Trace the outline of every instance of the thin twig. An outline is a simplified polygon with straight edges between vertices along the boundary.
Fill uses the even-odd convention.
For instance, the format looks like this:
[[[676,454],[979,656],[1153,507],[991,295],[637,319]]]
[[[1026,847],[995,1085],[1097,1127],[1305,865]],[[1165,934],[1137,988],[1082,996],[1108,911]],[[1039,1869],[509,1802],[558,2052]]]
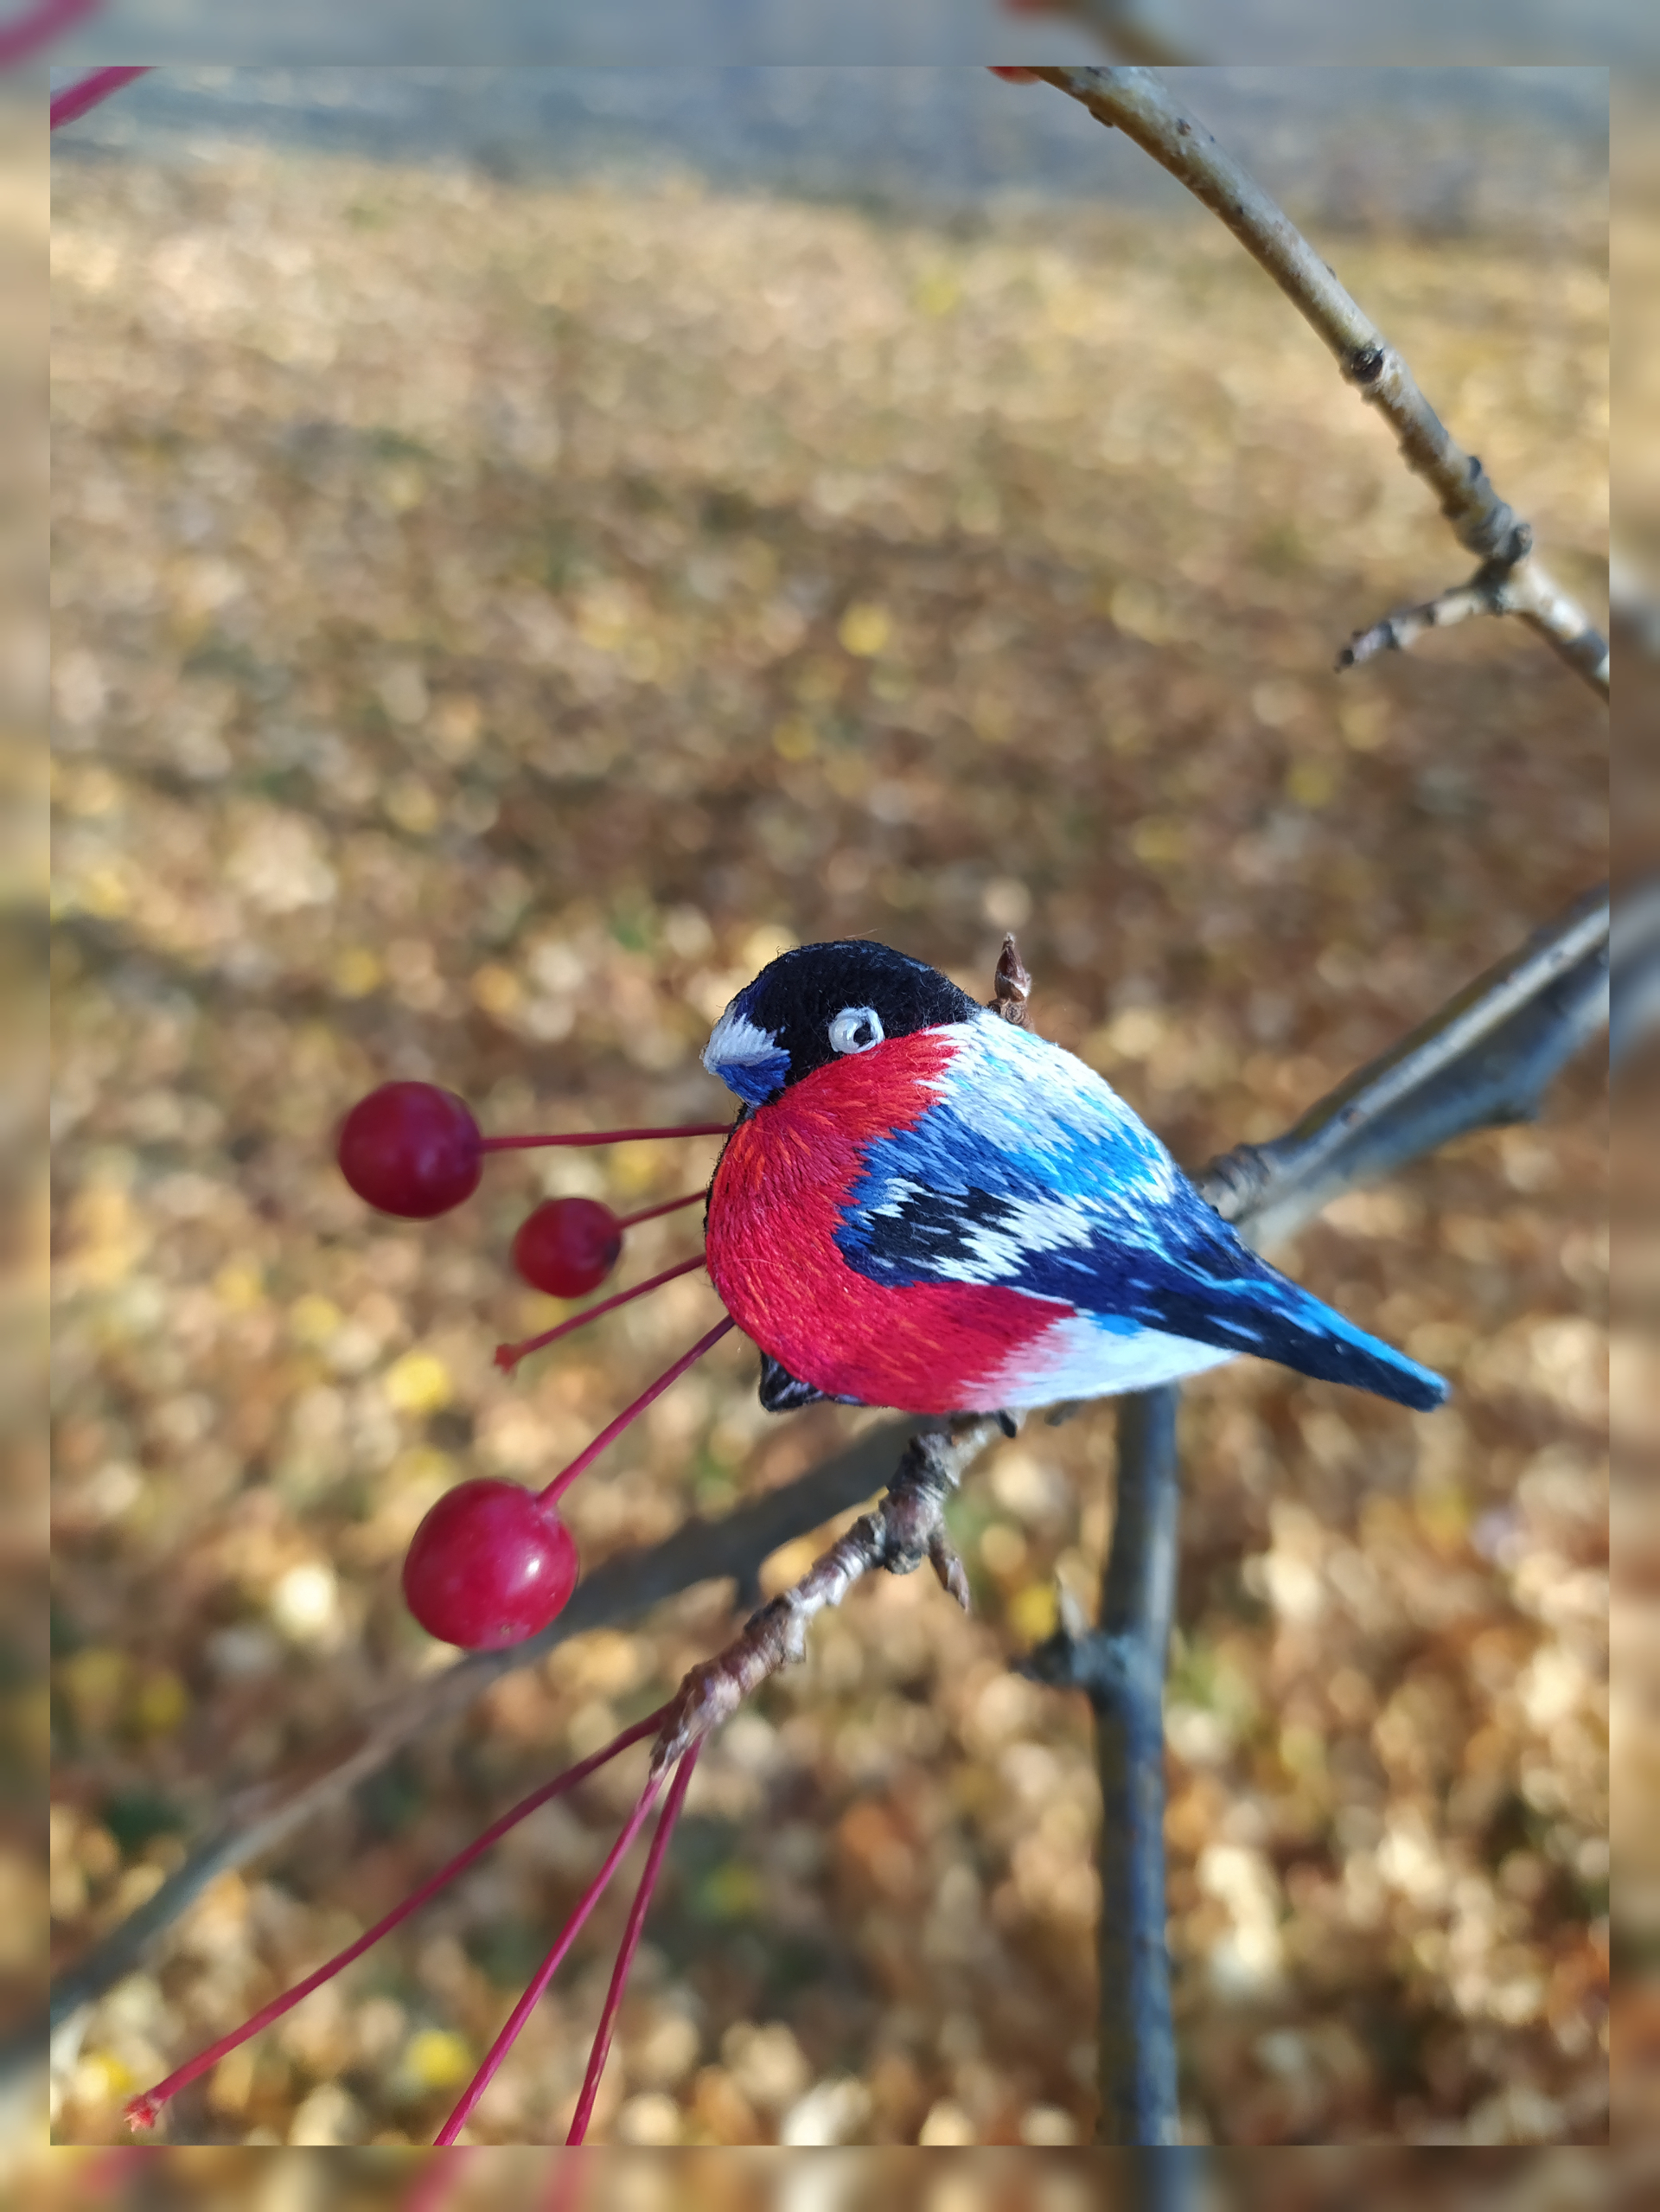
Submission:
[[[1465,584],[1451,587],[1429,601],[1400,608],[1355,635],[1336,656],[1335,667],[1339,671],[1362,663],[1385,651],[1408,649],[1420,636],[1431,629],[1449,627],[1475,615],[1500,615],[1512,611],[1507,593],[1515,570],[1503,562],[1484,563]]]
[[[943,1507],[968,1466],[1005,1428],[997,1415],[980,1415],[911,1439],[882,1501],[827,1550],[796,1584],[754,1614],[737,1639],[714,1658],[691,1669],[678,1691],[653,1749],[652,1771],[659,1775],[734,1712],[771,1675],[804,1657],[807,1624],[819,1611],[840,1602],[856,1582],[877,1569],[905,1575],[928,1560],[943,1587],[967,1609],[970,1599],[966,1572],[944,1536]]]
[[[1500,498],[1478,460],[1454,441],[1420,390],[1405,362],[1286,214],[1154,74],[1137,67],[1049,67],[1030,71],[1081,103],[1104,125],[1122,130],[1218,216],[1287,296],[1335,355],[1344,377],[1391,425],[1408,467],[1430,484],[1459,542],[1481,560],[1485,611],[1515,615],[1539,633],[1578,674],[1605,697],[1610,689],[1607,641],[1533,556],[1531,528]]]
[[[1555,1072],[1608,1021],[1610,920],[1607,887],[1599,885],[1449,1000],[1430,1018],[1313,1105],[1288,1132],[1262,1146],[1242,1145],[1216,1160],[1197,1180],[1211,1204],[1259,1249],[1285,1240],[1344,1189],[1377,1180],[1468,1131],[1531,1118]]]

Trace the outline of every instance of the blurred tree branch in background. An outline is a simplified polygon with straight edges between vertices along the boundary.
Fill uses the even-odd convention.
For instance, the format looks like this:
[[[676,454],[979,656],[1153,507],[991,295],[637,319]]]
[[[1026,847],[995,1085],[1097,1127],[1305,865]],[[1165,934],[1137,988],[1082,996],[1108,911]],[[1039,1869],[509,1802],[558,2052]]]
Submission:
[[[1191,66],[1200,59],[1165,26],[1161,0],[1004,0],[1010,12],[1016,15],[1057,15],[1069,17],[1097,37],[1107,51],[1123,62],[1162,67]]]
[[[1316,1103],[1290,1131],[1265,1146],[1241,1146],[1212,1162],[1198,1181],[1207,1198],[1258,1249],[1282,1242],[1345,1188],[1376,1180],[1463,1133],[1534,1117],[1545,1089],[1564,1063],[1608,1022],[1610,911],[1607,887],[1598,886],[1467,987],[1425,1023]]]
[[[1477,457],[1465,452],[1444,426],[1415,383],[1409,368],[1280,208],[1156,77],[1140,68],[1038,67],[1030,73],[1076,99],[1104,125],[1123,131],[1216,214],[1287,296],[1336,356],[1344,377],[1390,424],[1408,467],[1433,489],[1460,545],[1478,556],[1481,564],[1471,581],[1424,605],[1406,609],[1358,634],[1339,657],[1339,666],[1352,664],[1392,645],[1403,645],[1427,629],[1478,611],[1516,615],[1538,632],[1584,680],[1606,698],[1609,686],[1607,641],[1533,555],[1531,527],[1500,498]]]

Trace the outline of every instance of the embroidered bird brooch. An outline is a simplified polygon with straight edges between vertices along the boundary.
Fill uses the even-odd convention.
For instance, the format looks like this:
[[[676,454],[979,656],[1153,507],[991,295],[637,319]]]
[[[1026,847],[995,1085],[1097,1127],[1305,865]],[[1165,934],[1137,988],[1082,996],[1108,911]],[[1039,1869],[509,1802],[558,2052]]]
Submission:
[[[711,1033],[703,1063],[744,1103],[710,1185],[706,1223],[707,1269],[731,1317],[763,1351],[762,1403],[777,1412],[822,1398],[925,1414],[1010,1410],[1152,1388],[1248,1353],[1426,1411],[1446,1398],[1443,1379],[1350,1322],[1253,1253],[1180,1172],[1167,1150],[1101,1077],[1072,1054],[977,1005],[941,973],[887,948],[855,940],[807,946],[779,956],[731,1001]]]

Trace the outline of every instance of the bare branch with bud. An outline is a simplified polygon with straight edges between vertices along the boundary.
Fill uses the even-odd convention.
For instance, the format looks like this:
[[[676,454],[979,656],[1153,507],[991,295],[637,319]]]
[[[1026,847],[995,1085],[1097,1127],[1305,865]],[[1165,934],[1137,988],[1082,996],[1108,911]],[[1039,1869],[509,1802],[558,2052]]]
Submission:
[[[1427,629],[1478,611],[1515,615],[1540,634],[1580,676],[1606,698],[1609,690],[1608,642],[1534,555],[1531,528],[1499,495],[1480,463],[1452,437],[1417,385],[1408,365],[1283,211],[1155,74],[1141,67],[1045,67],[1022,73],[1051,84],[1136,142],[1223,222],[1286,294],[1331,351],[1346,381],[1390,424],[1408,466],[1433,489],[1456,537],[1482,564],[1473,579],[1423,606],[1404,611],[1359,635],[1338,665],[1350,666],[1394,643],[1406,644]]]

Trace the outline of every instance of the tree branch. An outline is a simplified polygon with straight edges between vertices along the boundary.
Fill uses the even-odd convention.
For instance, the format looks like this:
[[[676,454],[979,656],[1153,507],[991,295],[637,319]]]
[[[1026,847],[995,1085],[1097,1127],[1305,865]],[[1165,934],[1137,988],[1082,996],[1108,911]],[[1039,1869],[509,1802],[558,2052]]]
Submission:
[[[1334,666],[1339,671],[1363,662],[1386,650],[1407,650],[1427,630],[1450,626],[1473,615],[1497,615],[1515,611],[1510,602],[1509,587],[1514,571],[1502,562],[1484,563],[1465,584],[1452,587],[1428,602],[1401,607],[1354,636],[1338,654]]]
[[[1115,1515],[1096,1627],[1086,1628],[1064,1608],[1061,1629],[1023,1661],[1020,1671],[1048,1685],[1084,1690],[1094,1710],[1101,1804],[1097,2143],[1104,2145],[1173,2145],[1180,2138],[1165,1930],[1163,1687],[1175,1587],[1179,1487],[1176,1433],[1180,1390],[1174,1385],[1123,1397],[1119,1409]]]
[[[1174,1595],[1179,1486],[1175,1431],[1180,1392],[1173,1387],[1124,1398],[1119,1411],[1116,1507],[1097,1627],[1088,1629],[1063,1601],[1060,1629],[1020,1664],[1035,1679],[1084,1690],[1094,1709],[1101,1793],[1098,2142],[1165,2145],[1178,2141],[1176,2056],[1165,1936],[1163,1681]],[[1609,922],[1606,893],[1597,889],[1449,1001],[1425,1023],[1322,1100],[1280,1140],[1224,1154],[1198,1181],[1205,1194],[1254,1245],[1286,1237],[1344,1189],[1380,1178],[1464,1133],[1534,1113],[1547,1083],[1607,1016]],[[1645,914],[1646,937],[1660,936],[1660,918]]]
[[[1378,640],[1361,651],[1358,640],[1347,650],[1357,662],[1391,641],[1380,634],[1398,623],[1403,642],[1440,620],[1478,611],[1514,614],[1539,633],[1581,677],[1605,697],[1609,688],[1607,641],[1533,557],[1531,528],[1500,498],[1481,464],[1451,437],[1418,387],[1408,366],[1279,207],[1181,105],[1159,78],[1140,67],[1044,67],[1029,72],[1079,101],[1104,125],[1121,130],[1217,215],[1282,290],[1335,355],[1344,377],[1391,425],[1408,466],[1431,486],[1459,542],[1483,563],[1474,580],[1446,596],[1459,614],[1431,617],[1423,608],[1406,611],[1360,636]]]
[[[738,1637],[714,1658],[693,1668],[685,1678],[654,1746],[651,1771],[661,1775],[737,1710],[772,1674],[805,1657],[806,1625],[821,1609],[839,1603],[858,1580],[877,1569],[907,1575],[928,1559],[942,1586],[967,1610],[970,1596],[966,1573],[944,1535],[943,1508],[970,1464],[1004,1429],[999,1416],[967,1416],[946,1430],[913,1437],[878,1507],[862,1518],[819,1558],[795,1586],[753,1614]]]
[[[1608,1020],[1610,927],[1608,891],[1599,885],[1459,992],[1413,1032],[1315,1103],[1290,1130],[1263,1146],[1242,1145],[1219,1157],[1197,1179],[1206,1198],[1259,1249],[1282,1242],[1344,1189],[1378,1180],[1466,1132],[1533,1117],[1555,1072]]]

